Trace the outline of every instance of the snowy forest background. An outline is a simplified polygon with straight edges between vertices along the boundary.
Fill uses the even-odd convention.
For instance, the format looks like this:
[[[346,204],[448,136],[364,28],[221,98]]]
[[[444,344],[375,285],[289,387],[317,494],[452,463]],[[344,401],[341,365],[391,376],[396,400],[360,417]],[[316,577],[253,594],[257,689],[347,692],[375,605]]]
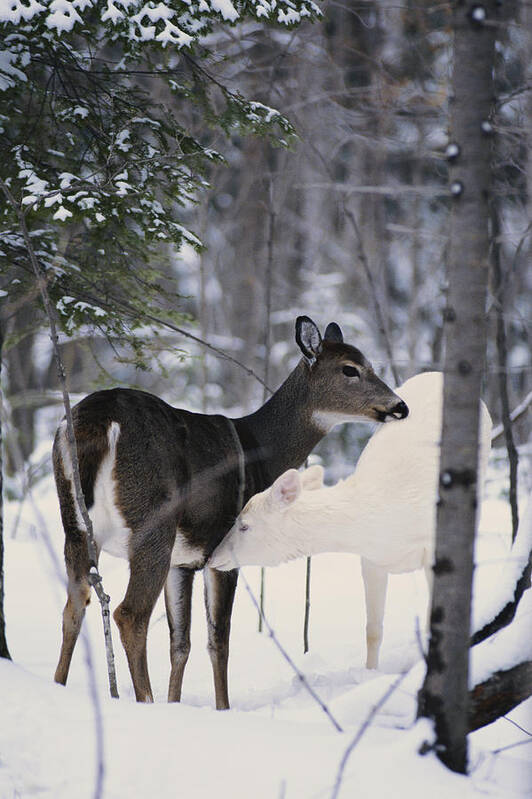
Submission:
[[[60,347],[73,400],[101,386],[138,386],[190,410],[238,415],[254,410],[285,377],[299,358],[293,335],[294,317],[306,313],[321,325],[335,319],[391,386],[425,369],[443,369],[443,311],[446,306],[450,195],[448,186],[451,35],[447,4],[333,1],[321,4],[323,20],[290,19],[298,25],[267,25],[259,13],[231,26],[230,3],[216,2],[201,20],[209,27],[192,58],[171,37],[164,49],[137,41],[128,53],[127,34],[113,41],[96,35],[102,73],[128,62],[114,98],[131,96],[131,109],[102,98],[101,129],[95,124],[101,86],[73,80],[69,90],[60,78],[77,44],[80,60],[88,58],[82,36],[64,53],[31,21],[15,35],[4,15],[0,57],[2,181],[33,203],[30,232],[41,262],[53,277],[49,284],[62,324]],[[0,255],[6,575],[6,622],[12,657],[38,678],[3,673],[6,719],[21,730],[0,752],[0,796],[90,796],[92,771],[76,782],[83,767],[72,741],[93,754],[92,719],[82,655],[71,684],[76,696],[64,701],[50,683],[57,650],[63,594],[41,539],[43,517],[57,553],[63,545],[51,478],[51,439],[63,411],[51,344],[23,242],[6,198],[3,208]],[[186,679],[194,682],[182,706],[136,720],[130,701],[124,710],[104,710],[104,720],[115,749],[108,751],[109,796],[144,796],[149,789],[136,772],[120,732],[128,725],[155,773],[158,795],[204,796],[217,782],[198,778],[193,742],[205,747],[230,796],[326,796],[333,787],[335,767],[347,742],[331,744],[329,729],[286,676],[267,682],[280,668],[264,637],[257,639],[255,615],[240,596],[234,623],[238,628],[233,675],[237,713],[227,725],[212,713],[209,669],[190,660]],[[488,334],[483,395],[496,426],[501,422],[501,396],[512,410],[532,391],[530,350],[532,213],[532,94],[531,87],[532,5],[524,1],[506,4],[497,29],[494,107],[484,133],[493,141],[491,279],[487,312]],[[311,655],[301,655],[302,563],[266,577],[266,600],[299,665],[331,700],[340,697],[339,714],[355,729],[381,695],[372,687],[354,697],[352,683],[374,683],[362,667],[362,588],[330,588],[341,573],[355,574],[353,562],[331,557],[316,567],[329,577],[316,590]],[[509,459],[502,436],[494,442],[483,527],[487,561],[498,558],[511,541]],[[419,654],[414,617],[423,603],[401,584],[392,598],[392,649],[384,656],[384,680],[413,666]],[[431,783],[445,796],[459,788],[435,761],[412,781],[398,782],[420,742],[419,727],[392,757],[390,794],[381,782],[376,796],[411,794]],[[483,754],[466,790],[501,796],[526,795],[530,769]],[[317,448],[329,483],[350,472],[370,431],[363,425],[345,425],[333,431]],[[379,723],[366,752],[370,766],[360,775],[363,797],[374,788],[381,749],[395,741],[388,728],[410,728],[412,708],[405,705]],[[55,746],[47,744],[42,760],[32,740],[35,717],[19,710],[22,696],[57,710],[52,738],[60,737],[69,765],[57,765]],[[523,413],[511,428],[519,460],[517,490],[522,516],[532,481],[529,414]],[[211,726],[245,752],[245,741],[259,734],[258,750],[243,770],[239,757],[221,752]],[[145,217],[128,227],[123,221],[135,212],[131,178],[136,169],[144,183]],[[113,602],[122,596],[124,574],[113,560],[106,568]],[[35,56],[34,94],[24,93],[25,47]],[[172,174],[166,170],[163,137],[181,139]],[[99,158],[109,171],[107,184],[90,184],[89,171]],[[489,751],[511,744],[498,729],[485,737]],[[37,168],[32,157],[44,139],[54,156]],[[530,734],[530,700],[513,717]],[[176,747],[172,787],[162,777]],[[99,657],[98,618],[93,623],[93,660]],[[28,582],[44,607],[36,611],[28,600]],[[298,741],[293,759],[279,751],[276,736],[289,748]],[[35,4],[7,3],[22,18]],[[170,750],[150,749],[163,730]],[[117,170],[121,159],[136,161],[127,176]],[[81,155],[78,135],[84,126],[91,134]],[[156,659],[167,668],[164,635]],[[151,157],[157,166],[147,178],[142,173]],[[251,669],[255,688],[243,687]],[[122,662],[124,696],[129,677]],[[164,698],[164,673],[156,690]],[[56,82],[42,83],[48,69]],[[115,86],[105,72],[102,86]],[[60,784],[53,772],[65,768]]]

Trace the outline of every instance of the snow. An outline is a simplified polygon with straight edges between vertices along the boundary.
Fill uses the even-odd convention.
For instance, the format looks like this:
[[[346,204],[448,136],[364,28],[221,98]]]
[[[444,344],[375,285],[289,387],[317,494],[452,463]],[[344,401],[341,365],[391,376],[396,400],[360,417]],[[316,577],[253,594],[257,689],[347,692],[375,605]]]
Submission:
[[[18,59],[14,52],[7,50],[0,50],[0,91],[4,91],[9,88],[16,86],[17,81],[27,82],[27,78],[25,74],[13,64]]]
[[[61,205],[58,210],[53,214],[53,220],[64,221],[73,215],[72,212]]]
[[[511,624],[472,649],[472,654],[470,680],[471,687],[485,681],[493,672],[501,670],[507,670],[522,662],[532,661],[532,637],[530,633],[532,626],[532,591],[526,590],[520,602],[514,619]]]
[[[234,22],[238,19],[239,15],[232,3],[228,0],[210,0],[211,5],[214,10],[220,13],[223,19],[229,21]]]
[[[81,23],[82,19],[76,10],[73,3],[68,0],[52,0],[49,6],[50,12],[47,17],[46,22],[47,27],[51,29],[55,29],[59,32],[66,31],[71,31],[77,21]]]
[[[35,0],[0,0],[0,22],[9,22],[16,24],[43,16],[48,29],[59,36],[65,32],[71,32],[76,24],[83,21],[83,16],[87,9],[99,13],[102,24],[108,23],[112,29],[125,18],[136,25],[142,40],[158,40],[165,44],[170,41],[181,47],[190,45],[204,27],[203,15],[217,17],[222,21],[233,24],[240,20],[241,14],[230,0],[199,0],[195,8],[190,0],[183,1],[190,8],[184,15],[179,8],[181,22],[190,32],[183,31],[168,21],[177,13],[170,3],[148,1],[137,10],[141,3],[137,0],[109,0],[96,4],[89,0],[43,0],[42,4]],[[252,0],[244,13],[255,14],[257,18],[276,19],[279,24],[292,26],[311,16],[321,16],[321,11],[317,5],[309,0],[298,9],[291,0]],[[127,35],[132,40],[140,38],[132,24]],[[155,24],[149,25],[143,23],[143,17]],[[160,31],[160,23],[164,23],[164,29]],[[123,10],[117,8],[118,3]]]
[[[479,630],[497,615],[497,614],[513,596],[513,588],[521,575],[528,561],[529,552],[532,548],[532,499],[529,499],[527,506],[521,516],[517,535],[512,550],[512,556],[508,558],[501,557],[502,551],[496,554],[490,559],[485,559],[482,568],[490,572],[491,590],[473,605],[473,626],[475,630]],[[483,547],[483,541],[478,541],[477,550]]]
[[[231,711],[215,712],[203,608],[201,575],[197,576],[193,599],[192,650],[185,676],[182,704],[169,706],[165,701],[169,671],[168,636],[162,599],[156,606],[150,628],[148,651],[155,705],[136,705],[125,659],[113,622],[120,700],[109,699],[99,607],[94,597],[84,625],[101,705],[105,764],[104,798],[111,799],[182,796],[197,799],[214,795],[223,799],[316,799],[331,796],[341,758],[369,714],[402,672],[405,677],[375,717],[348,760],[338,799],[398,797],[444,799],[457,794],[462,799],[525,799],[531,780],[532,744],[494,751],[530,738],[515,725],[532,730],[532,700],[528,700],[506,717],[470,736],[472,773],[466,778],[447,771],[432,752],[419,757],[419,746],[433,738],[430,724],[423,720],[415,724],[416,695],[424,674],[419,630],[425,615],[426,589],[422,573],[394,576],[390,579],[380,671],[371,672],[362,667],[365,658],[363,589],[358,557],[352,555],[320,555],[312,560],[310,653],[302,655],[305,565],[303,559],[266,572],[266,613],[280,641],[345,731],[339,734],[277,651],[272,639],[257,632],[256,612],[240,580],[233,617],[230,664]],[[62,555],[63,539],[52,479],[45,478],[23,504],[7,502],[5,527],[6,629],[13,663],[0,660],[0,798],[38,794],[43,799],[83,799],[94,796],[96,768],[95,716],[88,679],[87,653],[80,638],[66,688],[52,682],[60,644],[61,612],[65,597]],[[508,560],[509,521],[506,503],[492,496],[484,502],[476,579],[476,605],[486,605],[493,588],[492,561]],[[531,604],[528,590],[516,618],[517,627],[500,633],[488,653],[488,641],[474,649],[473,672],[479,678],[521,637]],[[123,596],[128,576],[127,563],[103,554],[99,566],[114,609]],[[254,591],[259,585],[259,569],[243,570]],[[43,443],[38,456],[51,447]]]

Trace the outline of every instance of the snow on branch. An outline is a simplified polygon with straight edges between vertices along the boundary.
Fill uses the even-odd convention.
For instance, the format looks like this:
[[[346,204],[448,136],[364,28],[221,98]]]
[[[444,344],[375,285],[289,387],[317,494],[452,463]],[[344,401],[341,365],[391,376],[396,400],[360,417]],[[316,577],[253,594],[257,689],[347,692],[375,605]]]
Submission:
[[[505,562],[499,579],[488,596],[489,602],[477,608],[474,604],[473,610],[474,614],[473,625],[474,633],[471,639],[471,645],[474,646],[484,641],[509,624],[513,620],[524,592],[530,585],[532,562],[532,497],[521,519],[516,537],[509,556]]]
[[[52,33],[58,35],[71,32],[76,26],[81,27],[96,10],[102,24],[121,38],[126,38],[134,42],[157,41],[163,45],[172,44],[179,48],[188,47],[202,35],[207,33],[212,23],[217,22],[236,24],[244,15],[290,27],[300,24],[304,20],[321,16],[321,11],[313,0],[249,0],[245,5],[229,0],[188,0],[187,4],[173,0],[162,2],[138,0],[54,0],[0,0],[0,23],[22,24],[29,21],[39,22]]]
[[[532,624],[532,591],[526,591],[523,596],[517,608],[513,622],[471,649],[470,688],[482,683],[498,671],[507,671],[526,661],[532,661],[532,638],[530,631]]]

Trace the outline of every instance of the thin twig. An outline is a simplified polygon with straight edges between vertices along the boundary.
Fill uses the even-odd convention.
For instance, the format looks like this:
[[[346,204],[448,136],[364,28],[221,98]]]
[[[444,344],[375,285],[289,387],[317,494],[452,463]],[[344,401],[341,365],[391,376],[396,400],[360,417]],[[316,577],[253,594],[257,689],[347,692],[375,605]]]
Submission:
[[[41,272],[22,209],[15,199],[6,183],[0,177],[0,185],[9,203],[17,215],[29,258],[48,318],[50,329],[50,338],[52,343],[59,381],[61,386],[66,419],[66,438],[72,465],[75,500],[82,517],[85,527],[90,566],[88,578],[98,597],[101,608],[107,659],[110,692],[112,697],[118,698],[118,695],[109,609],[110,597],[105,593],[97,565],[98,558],[91,520],[88,513],[81,484],[77,450],[70,399],[66,384],[65,369],[60,355],[55,310],[50,299],[45,278]]]
[[[290,667],[296,673],[298,679],[325,714],[338,732],[342,733],[343,729],[324,702],[317,694],[308,682],[304,674],[298,668],[288,653],[277,638],[273,629],[263,613],[263,624],[270,637],[279,651]],[[260,610],[259,604],[244,574],[240,571],[240,577],[244,583],[244,587],[257,611]],[[233,551],[232,556],[236,559]]]
[[[113,297],[112,302],[107,303],[88,294],[85,297],[93,302],[98,302],[102,308],[116,308],[118,304],[126,314],[131,318],[139,319],[140,318],[149,321],[178,333],[183,336],[192,340],[221,358],[229,361],[245,371],[249,375],[259,382],[269,393],[273,393],[271,388],[266,385],[265,381],[250,368],[223,350],[213,345],[199,337],[174,324],[168,320],[163,319],[154,314],[136,309],[125,301],[117,297]]]
[[[8,647],[5,628],[4,601],[4,533],[3,526],[4,518],[3,495],[3,455],[1,447],[0,450],[0,657],[11,660],[11,656]],[[3,430],[2,418],[3,404],[3,394],[0,380],[0,442]],[[1,375],[1,360],[4,335],[3,322],[0,318],[0,377]]]
[[[310,604],[311,568],[312,557],[307,556],[306,561],[305,584],[305,611],[304,616],[303,639],[303,650],[305,655],[309,650],[309,632],[310,610]]]
[[[505,714],[502,718],[513,725],[528,736],[532,737],[532,732],[531,732],[520,725],[512,719],[508,718]]]
[[[363,244],[363,240],[359,226],[355,216],[351,210],[343,203],[343,210],[346,217],[350,222],[356,234],[358,245],[358,258],[363,267],[368,282],[373,303],[378,327],[385,347],[390,366],[396,385],[399,385],[400,381],[399,374],[395,363],[392,346],[385,318],[378,295],[377,288],[368,260]]]
[[[509,415],[510,422],[514,422],[521,418],[532,404],[532,390],[524,399]],[[493,428],[491,435],[491,444],[494,445],[498,438],[500,438],[504,433],[504,427],[502,423]]]
[[[389,364],[397,386],[400,382],[385,318],[380,305],[374,279],[367,258],[360,229],[355,216],[351,210],[346,207],[346,198],[341,199],[342,210],[351,223],[356,235],[358,244],[358,257],[361,262],[368,281],[381,336],[388,356]],[[356,190],[368,189],[373,193],[387,193],[387,190],[380,192],[386,187],[345,187],[340,184],[333,183],[329,184],[319,184],[320,187],[339,188],[343,193],[348,192],[349,196]],[[308,141],[308,145],[318,158],[328,176],[332,179],[332,171],[329,163],[312,141]],[[418,187],[405,187],[413,190]]]
[[[507,750],[512,749],[516,747],[528,744],[532,744],[532,740],[522,740],[511,744],[507,745],[491,751],[491,754],[495,755]]]
[[[517,493],[518,469],[518,462],[519,458],[513,435],[512,425],[510,418],[510,407],[507,376],[506,370],[508,359],[508,348],[504,312],[506,295],[503,274],[500,237],[500,213],[498,205],[494,200],[491,206],[492,239],[492,266],[495,300],[496,298],[496,343],[498,363],[500,368],[498,379],[501,404],[501,416],[509,462],[509,499],[512,521],[512,542],[517,534],[519,521]]]
[[[338,768],[334,786],[330,799],[336,799],[340,790],[344,771],[350,756],[371,724],[376,715],[392,695],[409,672],[406,672],[399,675],[389,688],[386,691],[381,698],[372,708],[370,712],[344,752]]]
[[[268,400],[268,386],[270,369],[271,331],[272,290],[273,276],[273,263],[276,215],[274,206],[273,191],[273,179],[271,173],[269,177],[268,208],[268,229],[267,254],[265,280],[265,312],[264,335],[264,376],[263,405]],[[265,603],[265,568],[261,566],[260,579],[260,604],[258,626],[258,631],[262,633],[263,625],[263,614]]]

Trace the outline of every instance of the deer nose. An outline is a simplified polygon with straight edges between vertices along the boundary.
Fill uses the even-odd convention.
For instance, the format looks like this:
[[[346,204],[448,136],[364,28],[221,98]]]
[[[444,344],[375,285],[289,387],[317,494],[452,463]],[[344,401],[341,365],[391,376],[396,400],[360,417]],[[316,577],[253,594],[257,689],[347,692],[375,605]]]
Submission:
[[[405,402],[401,400],[388,412],[389,415],[397,419],[403,419],[407,417],[409,413],[409,409]]]

